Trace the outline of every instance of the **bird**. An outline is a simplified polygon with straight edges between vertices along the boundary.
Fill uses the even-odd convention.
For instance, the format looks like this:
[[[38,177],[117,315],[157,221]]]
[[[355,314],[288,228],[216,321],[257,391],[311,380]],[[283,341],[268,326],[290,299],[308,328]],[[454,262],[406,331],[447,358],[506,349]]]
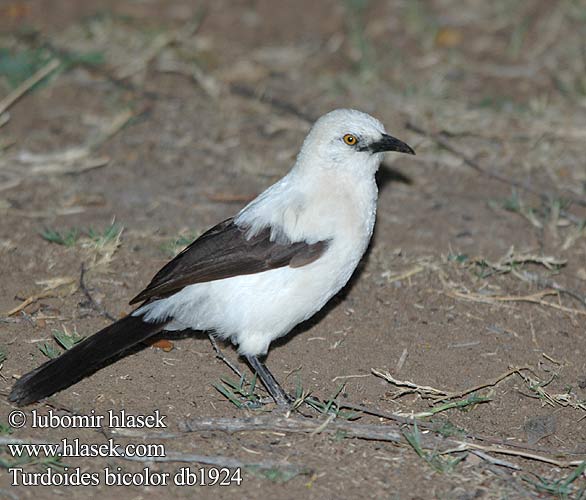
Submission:
[[[58,357],[50,360],[18,379],[9,394],[9,400],[19,406],[36,402],[70,386],[99,369],[104,363],[162,331],[194,330],[211,332],[215,337],[232,342],[257,375],[276,404],[287,407],[292,401],[262,360],[274,340],[287,334],[298,324],[310,318],[347,284],[367,249],[374,229],[378,195],[375,176],[385,152],[416,154],[408,144],[388,134],[380,121],[368,114],[352,109],[335,109],[317,119],[308,133],[292,168],[287,174],[255,198],[234,216],[219,223],[204,233],[163,267],[143,290],[129,302],[136,307],[131,313],[78,343]]]

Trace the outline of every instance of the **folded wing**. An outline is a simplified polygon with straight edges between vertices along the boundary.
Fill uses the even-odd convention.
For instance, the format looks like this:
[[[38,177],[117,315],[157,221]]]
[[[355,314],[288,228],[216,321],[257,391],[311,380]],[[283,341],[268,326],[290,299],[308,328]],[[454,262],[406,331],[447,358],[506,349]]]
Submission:
[[[202,235],[160,270],[145,289],[130,301],[130,305],[147,300],[167,297],[188,285],[261,272],[286,266],[301,267],[309,264],[321,257],[328,247],[329,241],[320,241],[315,243],[271,241],[271,227],[266,228],[254,236],[247,238],[247,228],[238,226],[231,217],[212,228]]]

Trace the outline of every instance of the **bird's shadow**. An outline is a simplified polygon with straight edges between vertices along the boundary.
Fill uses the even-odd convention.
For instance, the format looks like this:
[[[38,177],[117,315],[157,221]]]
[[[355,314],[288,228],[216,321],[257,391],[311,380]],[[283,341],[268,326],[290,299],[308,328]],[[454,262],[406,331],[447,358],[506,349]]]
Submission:
[[[413,184],[412,178],[406,175],[400,171],[389,165],[383,162],[380,167],[376,175],[376,181],[380,191],[382,191],[389,185],[393,183],[397,183],[409,185]]]

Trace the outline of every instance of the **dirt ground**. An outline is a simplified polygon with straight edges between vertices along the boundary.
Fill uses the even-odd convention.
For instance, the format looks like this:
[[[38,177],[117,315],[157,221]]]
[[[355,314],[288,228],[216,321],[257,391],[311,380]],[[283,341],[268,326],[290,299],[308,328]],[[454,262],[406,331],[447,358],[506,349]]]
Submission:
[[[0,6],[0,358],[4,358],[0,374],[0,497],[23,499],[74,498],[89,494],[97,498],[324,498],[586,498],[586,350],[584,325],[586,304],[586,4],[579,0],[483,0],[205,1],[127,0],[123,1],[2,0]],[[28,425],[11,429],[6,395],[16,379],[62,349],[55,336],[89,335],[132,309],[127,303],[168,259],[205,229],[227,217],[288,171],[313,118],[337,107],[353,107],[376,115],[391,133],[413,146],[418,156],[389,155],[379,174],[380,194],[375,238],[353,281],[318,316],[272,346],[266,362],[288,391],[312,395],[315,408],[303,403],[287,418],[269,405],[244,404],[267,395],[258,387],[252,395],[222,395],[215,386],[237,378],[215,353],[205,333],[165,337],[154,345],[143,346],[61,393],[24,409]],[[58,443],[64,438],[85,443],[161,443],[168,462],[145,457],[137,461],[115,457],[15,457],[9,443]],[[103,470],[169,472],[241,466],[242,483],[225,486],[107,486]],[[165,429],[31,428],[32,412],[62,416],[101,414],[122,409],[131,415],[165,414]],[[15,466],[28,473],[83,471],[100,475],[98,486],[12,486]],[[219,344],[220,351],[251,381],[251,374],[232,346]],[[26,80],[36,75],[41,82],[31,87]],[[7,99],[16,88],[19,99]]]

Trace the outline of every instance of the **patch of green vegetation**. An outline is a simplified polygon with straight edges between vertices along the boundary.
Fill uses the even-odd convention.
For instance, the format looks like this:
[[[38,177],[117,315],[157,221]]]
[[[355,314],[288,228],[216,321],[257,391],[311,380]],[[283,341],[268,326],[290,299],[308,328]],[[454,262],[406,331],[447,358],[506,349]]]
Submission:
[[[61,232],[57,230],[49,228],[45,228],[40,232],[40,236],[48,242],[68,247],[72,247],[76,245],[84,235],[87,238],[97,246],[104,246],[117,240],[124,228],[113,222],[103,230],[97,230],[91,227],[84,231],[77,228],[70,229],[65,232]]]
[[[60,59],[65,70],[77,66],[99,66],[105,63],[105,57],[103,52],[95,51],[84,53],[73,52],[69,52],[60,55]]]
[[[349,39],[353,49],[357,56],[355,62],[355,70],[362,78],[367,78],[376,72],[376,56],[374,47],[366,34],[364,20],[365,12],[370,0],[343,0],[346,15],[345,20]]]
[[[15,87],[32,76],[52,59],[58,59],[60,62],[60,70],[67,70],[79,65],[92,66],[99,66],[105,62],[105,58],[103,53],[98,51],[91,51],[83,53],[71,51],[63,51],[48,47],[40,48],[36,47],[17,51],[4,48],[0,48],[0,77],[4,77],[11,87]],[[44,82],[39,82],[36,86],[42,85]]]
[[[421,458],[431,467],[438,472],[444,473],[453,471],[458,464],[465,458],[465,454],[453,458],[447,455],[442,455],[436,452],[428,452],[424,450],[421,441],[421,434],[415,421],[412,431],[403,431],[404,437],[420,458]]]
[[[260,409],[262,405],[260,398],[255,392],[257,379],[256,374],[255,374],[250,384],[243,375],[238,382],[228,378],[221,379],[222,384],[214,384],[215,388],[234,405],[239,408]]]
[[[53,332],[53,337],[64,349],[68,350],[72,348],[76,344],[83,340],[84,336],[80,335],[76,332],[71,332],[71,333],[64,329],[60,331],[55,329]]]
[[[447,410],[454,409],[458,409],[462,411],[470,411],[477,405],[483,403],[490,402],[492,398],[483,396],[477,396],[474,392],[466,398],[458,401],[454,401],[435,406],[426,411],[415,414],[413,418],[426,418]]]
[[[74,247],[80,235],[78,230],[74,228],[64,233],[62,233],[56,230],[48,228],[44,228],[40,233],[40,236],[48,242],[69,247]]]
[[[88,238],[94,242],[98,246],[103,246],[108,244],[117,240],[121,233],[123,228],[113,221],[109,226],[108,226],[102,231],[96,230],[91,227],[87,229],[87,234]]]
[[[38,466],[39,469],[45,471],[48,467],[57,470],[63,470],[67,465],[62,462],[62,458],[58,456],[54,457],[33,457],[27,454],[21,455],[23,456],[6,458],[0,456],[0,468],[8,469],[15,467],[20,467],[25,465],[30,466]],[[3,446],[2,448],[5,453],[9,453],[7,447]]]
[[[448,262],[455,262],[459,264],[463,264],[469,261],[469,256],[465,254],[453,254],[449,253],[447,257]]]
[[[582,475],[586,470],[586,461],[583,461],[571,474],[563,478],[555,480],[536,475],[536,481],[526,476],[521,478],[526,482],[533,486],[539,493],[547,493],[563,500],[570,499],[582,499],[586,498],[586,486],[583,486],[579,491],[576,487],[575,483]]]
[[[0,48],[0,77],[3,77],[11,87],[16,87],[34,74],[52,58],[51,53],[44,49],[33,49],[16,52],[5,48]]]
[[[52,334],[55,341],[57,342],[58,346],[45,342],[39,348],[42,353],[47,357],[51,359],[59,357],[63,352],[60,347],[65,350],[69,350],[76,344],[83,340],[84,336],[80,335],[76,332],[70,332],[63,328],[63,330],[54,330]]]
[[[510,37],[507,49],[507,51],[512,59],[517,59],[521,55],[528,30],[529,26],[529,20],[526,16],[522,17],[520,22],[516,23],[515,24]]]
[[[576,97],[582,97],[586,96],[586,78],[583,73],[571,74],[568,76],[562,77],[557,74],[553,73],[552,78],[553,83],[559,92],[563,95],[569,98]]]
[[[263,405],[261,398],[256,392],[257,386],[257,378],[256,373],[250,383],[243,375],[238,382],[228,378],[222,378],[220,384],[214,384],[214,388],[228,400],[238,408],[261,409]],[[322,414],[327,415],[331,415],[348,420],[355,420],[361,416],[360,412],[353,411],[349,411],[341,409],[337,402],[337,398],[343,390],[345,386],[341,385],[336,391],[331,398],[325,401],[320,400],[311,396],[308,392],[304,391],[298,379],[296,390],[295,399],[292,405],[292,409],[296,409],[305,404]]]
[[[251,466],[252,467],[247,467],[255,476],[260,477],[279,484],[284,484],[300,474],[305,472],[301,469],[295,466],[287,467],[279,467],[263,468]]]
[[[431,48],[439,29],[439,22],[433,11],[425,0],[412,0],[404,3],[402,19],[410,33],[415,36],[414,42],[419,42],[422,49]]]
[[[3,435],[9,435],[13,433],[13,428],[6,424],[2,423],[0,423],[0,434]]]
[[[303,404],[305,404],[322,414],[327,415],[332,415],[338,418],[342,418],[348,420],[355,420],[361,416],[360,412],[343,410],[337,402],[338,397],[345,387],[343,383],[336,391],[331,398],[325,401],[320,400],[311,396],[309,392],[304,391],[298,378],[297,382],[295,398],[293,405],[294,410],[298,408]]]
[[[435,429],[436,432],[444,437],[462,437],[466,434],[465,430],[453,424],[448,420],[446,420],[441,423],[441,426]]]
[[[181,235],[165,243],[161,247],[165,254],[171,257],[175,256],[186,247],[192,243],[200,235],[197,233],[190,233],[185,235]]]
[[[496,96],[485,96],[473,103],[474,106],[481,109],[490,109],[499,112],[522,113],[526,113],[530,111],[530,107],[527,103],[523,103],[506,96]]]
[[[55,345],[44,342],[39,348],[42,354],[51,359],[55,359],[61,355],[61,352]]]

